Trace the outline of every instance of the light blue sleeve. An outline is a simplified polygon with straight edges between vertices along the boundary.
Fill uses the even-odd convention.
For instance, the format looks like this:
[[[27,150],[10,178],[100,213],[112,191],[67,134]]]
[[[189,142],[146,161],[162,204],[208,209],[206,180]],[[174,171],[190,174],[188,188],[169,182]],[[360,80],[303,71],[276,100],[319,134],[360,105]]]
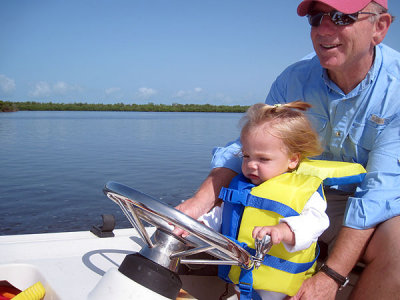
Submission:
[[[242,161],[240,157],[241,145],[239,137],[238,139],[229,143],[224,147],[217,147],[213,149],[213,155],[211,163],[211,167],[214,168],[223,167],[231,169],[237,173],[241,173],[241,165]]]
[[[369,155],[367,168],[367,174],[361,184],[357,189],[354,197],[350,197],[348,201],[344,221],[344,225],[356,229],[364,229],[373,227],[395,216],[400,215],[400,191],[399,187],[400,183],[400,115],[398,114],[384,129],[375,141],[374,146]]]

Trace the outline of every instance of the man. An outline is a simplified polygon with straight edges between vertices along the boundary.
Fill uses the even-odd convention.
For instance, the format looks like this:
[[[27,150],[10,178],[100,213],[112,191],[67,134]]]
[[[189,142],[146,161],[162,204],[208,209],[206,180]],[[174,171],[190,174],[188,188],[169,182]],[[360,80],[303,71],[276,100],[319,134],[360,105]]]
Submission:
[[[331,225],[325,236],[326,242],[332,242],[336,228],[339,232],[324,266],[311,278],[305,281],[294,299],[334,299],[339,288],[345,284],[346,278],[359,259],[366,264],[351,297],[355,299],[396,299],[400,292],[400,203],[400,119],[400,54],[386,46],[381,44],[394,18],[388,12],[387,0],[303,0],[298,7],[298,15],[308,17],[311,28],[311,37],[316,55],[308,57],[286,69],[275,81],[266,100],[267,104],[273,104],[301,100],[308,102],[313,105],[309,115],[325,146],[325,151],[320,159],[338,160],[361,163],[369,172],[356,190],[347,190],[340,186],[326,191]],[[196,218],[210,210],[217,202],[218,193],[222,186],[228,186],[230,181],[240,169],[240,162],[235,154],[241,148],[237,140],[224,148],[220,148],[214,153],[213,162],[214,168],[194,196],[178,206],[180,210]]]

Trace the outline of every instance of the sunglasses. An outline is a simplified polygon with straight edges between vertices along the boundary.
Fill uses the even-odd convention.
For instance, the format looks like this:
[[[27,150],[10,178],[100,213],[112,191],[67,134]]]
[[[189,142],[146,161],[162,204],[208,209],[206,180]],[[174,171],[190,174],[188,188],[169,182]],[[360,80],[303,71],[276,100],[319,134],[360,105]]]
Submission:
[[[347,14],[337,11],[332,11],[330,12],[320,12],[315,14],[309,15],[307,15],[308,19],[310,25],[314,27],[318,27],[322,22],[324,16],[329,16],[332,22],[336,25],[340,26],[344,26],[349,25],[354,23],[358,20],[358,16],[361,14],[376,15],[380,15],[379,14],[371,12],[358,12],[351,14]]]

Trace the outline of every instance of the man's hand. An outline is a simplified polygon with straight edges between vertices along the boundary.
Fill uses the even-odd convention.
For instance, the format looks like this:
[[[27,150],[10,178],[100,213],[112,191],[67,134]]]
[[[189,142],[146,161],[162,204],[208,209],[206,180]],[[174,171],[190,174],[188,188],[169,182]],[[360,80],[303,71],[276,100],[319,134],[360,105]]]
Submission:
[[[217,204],[218,200],[218,196],[220,191],[222,187],[227,187],[232,179],[234,177],[238,174],[233,171],[226,168],[214,168],[202,184],[199,189],[193,197],[178,205],[175,208],[189,216],[197,220],[199,217],[208,212]],[[183,230],[179,228],[175,227],[173,233],[179,236],[185,237],[189,234]]]
[[[195,198],[191,198],[176,206],[175,209],[176,209],[191,217],[195,219],[197,219],[203,214],[200,210],[200,209],[199,205],[195,205],[197,204]],[[189,235],[189,233],[180,228],[176,227],[175,227],[173,231],[174,235],[185,237]]]
[[[322,272],[319,272],[312,277],[304,281],[300,289],[297,294],[289,299],[292,300],[316,300],[320,299],[327,300],[334,300],[336,296],[338,289],[338,284],[332,279],[326,275]]]

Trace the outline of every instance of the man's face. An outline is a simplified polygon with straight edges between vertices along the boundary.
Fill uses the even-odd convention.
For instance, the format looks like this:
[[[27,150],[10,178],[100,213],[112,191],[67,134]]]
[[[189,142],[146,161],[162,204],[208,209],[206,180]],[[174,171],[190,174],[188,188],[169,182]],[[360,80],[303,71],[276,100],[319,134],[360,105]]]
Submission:
[[[311,37],[314,48],[320,60],[322,66],[332,72],[344,72],[372,66],[374,44],[373,39],[374,29],[374,25],[369,19],[371,15],[364,15],[360,14],[358,20],[352,24],[343,26],[335,25],[331,20],[329,16],[324,16],[320,25],[311,27]],[[313,8],[311,14],[319,12],[329,12],[335,10],[331,7],[317,2]],[[371,12],[368,5],[363,11],[367,12]]]

